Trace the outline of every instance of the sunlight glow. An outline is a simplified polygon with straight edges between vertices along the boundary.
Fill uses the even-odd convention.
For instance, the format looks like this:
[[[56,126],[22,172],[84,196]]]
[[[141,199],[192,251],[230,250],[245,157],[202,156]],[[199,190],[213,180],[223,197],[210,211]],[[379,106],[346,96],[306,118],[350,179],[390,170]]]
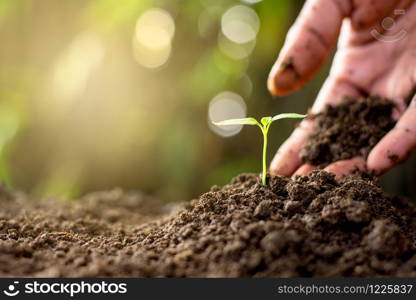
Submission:
[[[98,39],[92,35],[87,33],[81,33],[74,38],[68,48],[58,60],[53,71],[53,86],[54,92],[58,99],[68,102],[74,101],[83,91],[92,71],[100,64],[104,56],[104,48]]]
[[[172,46],[172,41],[175,31],[175,24],[173,18],[167,11],[157,8],[153,8],[148,10],[140,16],[136,23],[135,34],[133,38],[133,55],[137,62],[141,65],[148,68],[156,68],[165,64],[170,57]]]

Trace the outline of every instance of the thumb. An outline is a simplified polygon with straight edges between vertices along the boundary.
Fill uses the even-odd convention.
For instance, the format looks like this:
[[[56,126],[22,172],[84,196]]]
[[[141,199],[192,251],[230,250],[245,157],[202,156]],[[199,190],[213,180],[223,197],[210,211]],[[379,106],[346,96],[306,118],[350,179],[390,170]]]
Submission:
[[[368,156],[367,163],[369,169],[377,172],[378,173],[383,173],[407,158],[412,150],[416,148],[416,97],[415,95],[409,106],[391,131],[385,136],[381,140],[373,149]]]
[[[337,40],[344,17],[348,16],[351,11],[351,1],[347,0],[308,0],[302,10],[295,23],[289,31],[287,35],[285,43],[276,62],[271,71],[268,81],[268,88],[272,94],[279,95],[287,94],[298,89],[310,79],[319,68],[329,55]]]

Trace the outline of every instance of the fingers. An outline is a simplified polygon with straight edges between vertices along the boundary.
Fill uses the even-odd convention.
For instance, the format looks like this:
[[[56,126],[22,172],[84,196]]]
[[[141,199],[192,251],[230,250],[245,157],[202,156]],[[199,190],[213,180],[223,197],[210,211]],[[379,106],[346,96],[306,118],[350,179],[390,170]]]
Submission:
[[[359,90],[351,83],[347,80],[342,79],[338,77],[329,76],[331,77],[327,78],[322,87],[312,108],[312,113],[317,113],[323,110],[328,104],[335,105],[342,101],[345,96],[358,98],[358,97],[362,96]]]
[[[366,163],[364,158],[360,157],[356,157],[351,159],[339,161],[331,164],[324,169],[326,171],[335,174],[337,180],[344,176],[349,174],[356,170],[366,171]],[[308,164],[304,164],[292,175],[294,176],[299,175],[303,176],[307,175],[318,167]]]
[[[268,87],[271,93],[278,95],[283,95],[294,91],[299,88],[310,79],[329,55],[336,42],[341,26],[343,18],[347,16],[351,10],[351,5],[350,1],[342,0],[308,0],[298,18],[288,33],[285,43],[277,61],[273,67],[268,80]]]
[[[313,130],[313,120],[306,120],[310,122],[297,129],[301,132],[295,132],[282,146],[277,153],[271,164],[271,170],[272,174],[277,174],[286,176],[295,175],[306,175],[317,167],[309,164],[302,164],[302,162],[299,154],[302,148],[304,147],[309,136]],[[339,78],[329,77],[325,82],[312,108],[311,112],[315,114],[323,110],[327,104],[335,105],[341,101],[345,96],[354,97],[358,97],[361,95],[357,88],[347,81]]]
[[[416,64],[416,52],[412,49],[416,48],[409,48],[409,50],[403,53],[395,65],[382,79],[375,83],[371,90],[373,94],[379,95],[383,97],[395,100],[397,106],[394,112],[394,118],[397,120],[403,114],[406,109],[406,99],[409,95],[409,91],[412,91],[416,84],[415,72],[414,67]],[[416,41],[413,46],[416,47]]]
[[[381,174],[385,172],[408,157],[409,153],[416,147],[416,97],[414,97],[409,107],[397,123],[395,127],[376,145],[370,153],[367,161],[367,165],[369,169]]]
[[[355,0],[358,4],[351,17],[352,23],[355,29],[363,29],[368,28],[372,26],[383,18],[389,15],[392,10],[397,7],[396,1],[361,1]]]
[[[270,173],[274,175],[279,175],[288,176],[292,175],[295,170],[299,167],[301,163],[301,159],[299,155],[300,150],[303,148],[308,137],[313,131],[313,124],[312,120],[304,119],[300,124],[293,132],[291,136],[284,142],[276,154],[271,163],[270,168]]]
[[[305,174],[313,170],[314,167],[309,165],[304,165],[301,169],[297,170],[302,163],[299,153],[305,145],[310,134],[312,134],[314,128],[313,121],[314,120],[308,119],[301,122],[300,126],[295,130],[288,140],[282,145],[272,161],[270,168],[270,172],[275,175],[291,176],[296,170],[296,174]],[[344,96],[357,97],[360,95],[359,91],[352,85],[346,81],[330,77],[324,82],[324,84],[311,111],[313,113],[317,113],[323,109],[328,104],[334,105],[341,101]]]
[[[391,41],[396,39],[396,37],[402,36],[403,38],[405,32],[409,32],[406,27],[402,27],[403,19],[408,18],[408,9],[414,2],[414,0],[379,1],[368,1],[356,0],[355,8],[351,15],[351,26],[354,33],[349,41],[351,45],[362,45],[370,42],[383,41]],[[410,15],[410,20],[413,20]],[[393,22],[392,24],[388,22]]]
[[[336,162],[331,164],[324,169],[326,171],[335,174],[337,179],[338,179],[356,170],[366,171],[366,163],[364,158],[360,157],[356,157],[351,159],[339,161]]]
[[[298,175],[303,176],[308,174],[317,168],[317,167],[310,164],[304,164],[296,170],[296,172],[292,175],[294,176]]]

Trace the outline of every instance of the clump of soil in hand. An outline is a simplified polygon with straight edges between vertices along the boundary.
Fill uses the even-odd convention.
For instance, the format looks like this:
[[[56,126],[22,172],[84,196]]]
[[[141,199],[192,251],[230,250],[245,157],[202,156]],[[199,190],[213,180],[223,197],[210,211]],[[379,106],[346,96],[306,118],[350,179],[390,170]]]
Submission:
[[[315,133],[310,136],[308,141],[301,153],[302,160],[316,166],[324,167],[336,161],[352,158],[358,156],[367,157],[370,151],[381,139],[384,135],[394,127],[395,122],[392,118],[392,112],[395,104],[392,101],[373,96],[367,98],[355,99],[345,98],[339,105],[335,106],[328,105],[323,112],[313,116],[315,123]]]
[[[56,208],[52,211],[32,208],[17,210],[12,201],[2,201],[0,224],[0,276],[121,276],[204,277],[208,276],[243,277],[298,276],[416,276],[416,208],[412,203],[400,198],[386,195],[372,179],[350,176],[336,182],[334,175],[318,170],[307,176],[290,179],[282,177],[270,177],[268,186],[261,185],[258,176],[253,174],[242,174],[222,188],[216,187],[169,216],[145,224],[139,219],[133,222],[122,215],[131,216],[128,211],[119,212],[117,220],[110,222],[98,214],[103,214],[102,201],[94,201],[98,213],[93,215],[79,207],[75,210]],[[116,202],[110,209],[118,210]]]

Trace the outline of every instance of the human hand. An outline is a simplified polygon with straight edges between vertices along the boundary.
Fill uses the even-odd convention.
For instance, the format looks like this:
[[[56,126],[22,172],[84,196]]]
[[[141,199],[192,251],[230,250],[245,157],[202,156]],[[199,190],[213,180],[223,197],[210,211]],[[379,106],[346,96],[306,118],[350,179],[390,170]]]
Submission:
[[[283,48],[269,76],[268,87],[274,95],[285,95],[302,87],[314,74],[328,57],[338,39],[338,48],[332,64],[331,70],[311,110],[312,114],[319,113],[327,104],[336,105],[345,95],[356,98],[370,94],[392,99],[396,102],[397,107],[394,112],[393,117],[398,120],[395,127],[373,148],[366,160],[362,157],[356,157],[348,160],[336,161],[325,169],[339,176],[347,173],[356,168],[373,170],[379,174],[384,173],[398,163],[406,159],[411,150],[416,147],[416,95],[406,109],[405,99],[416,87],[416,1],[410,0],[393,1],[389,0],[308,0],[298,18],[288,34]],[[288,176],[295,174],[304,175],[317,167],[302,162],[299,154],[313,130],[313,120],[305,119],[294,131],[277,152],[270,166],[270,173]],[[391,160],[392,154],[399,159]]]

